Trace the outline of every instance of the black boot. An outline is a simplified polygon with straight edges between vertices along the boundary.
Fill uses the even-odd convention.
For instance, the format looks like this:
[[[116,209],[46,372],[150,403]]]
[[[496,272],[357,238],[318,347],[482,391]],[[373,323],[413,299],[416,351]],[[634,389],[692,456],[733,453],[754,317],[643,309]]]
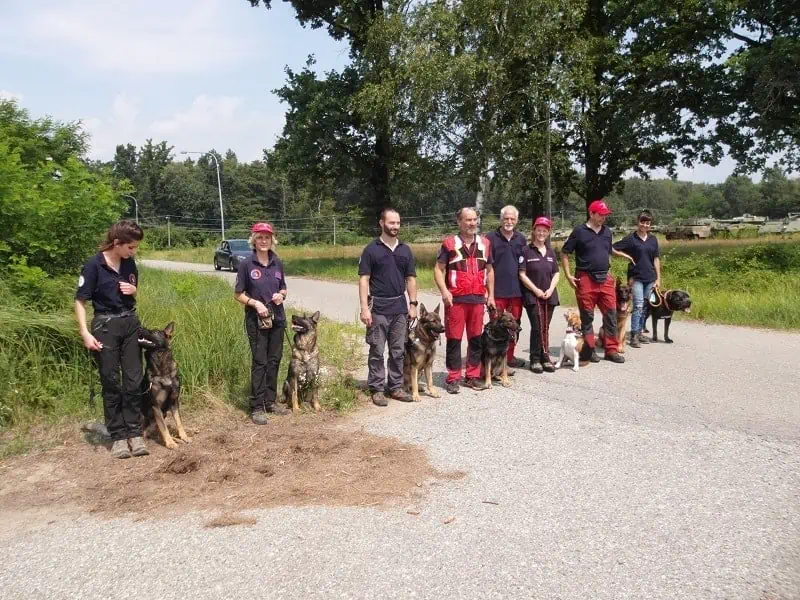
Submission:
[[[639,348],[641,347],[640,340],[640,335],[637,333],[631,333],[630,347],[635,348]]]

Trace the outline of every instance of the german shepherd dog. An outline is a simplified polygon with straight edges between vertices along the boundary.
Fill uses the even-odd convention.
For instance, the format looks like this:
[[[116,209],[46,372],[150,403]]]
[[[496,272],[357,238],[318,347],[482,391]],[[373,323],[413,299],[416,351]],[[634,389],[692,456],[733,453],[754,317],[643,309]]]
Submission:
[[[645,300],[645,306],[651,319],[652,325],[652,338],[653,342],[658,342],[657,325],[659,320],[664,319],[664,339],[665,343],[673,343],[673,341],[669,336],[669,330],[673,312],[678,311],[691,312],[691,299],[689,295],[686,291],[678,290],[668,290],[663,293],[655,289],[653,295],[655,298],[655,305],[649,300]],[[644,315],[646,320],[648,315]]]
[[[439,399],[440,395],[433,385],[432,368],[436,352],[435,344],[445,329],[440,316],[440,304],[432,312],[428,312],[424,305],[420,303],[417,323],[410,332],[406,343],[403,368],[404,382],[403,391],[411,392],[413,401],[417,402],[421,400],[419,393],[419,375],[421,371],[425,373],[426,383],[426,393],[431,397]]]
[[[618,352],[623,353],[625,352],[626,335],[633,306],[632,303],[632,287],[627,283],[625,283],[618,277],[615,284],[616,306],[616,336],[618,344]],[[604,332],[601,328],[598,338],[598,345],[604,346]]]
[[[510,387],[507,360],[507,352],[511,340],[516,338],[521,329],[511,312],[504,310],[498,314],[494,311],[490,311],[490,321],[485,325],[481,338],[482,365],[484,373],[484,382],[487,388],[492,388],[492,378],[499,375],[501,383],[504,387]]]
[[[174,322],[170,322],[163,330],[150,330],[143,327],[139,330],[138,344],[145,349],[146,368],[145,373],[147,390],[144,395],[149,397],[149,403],[145,400],[142,407],[143,423],[142,431],[145,432],[154,420],[165,446],[174,450],[177,446],[166,425],[164,415],[168,411],[172,414],[178,434],[178,439],[187,443],[191,440],[183,426],[180,414],[180,380],[177,373],[178,366],[169,347],[170,341],[174,333]]]
[[[319,394],[320,383],[319,376],[320,369],[317,327],[320,317],[320,312],[316,311],[312,316],[293,314],[291,328],[295,333],[292,345],[292,355],[286,379],[283,386],[283,401],[295,412],[299,410],[301,401],[310,401],[315,411],[320,411]]]

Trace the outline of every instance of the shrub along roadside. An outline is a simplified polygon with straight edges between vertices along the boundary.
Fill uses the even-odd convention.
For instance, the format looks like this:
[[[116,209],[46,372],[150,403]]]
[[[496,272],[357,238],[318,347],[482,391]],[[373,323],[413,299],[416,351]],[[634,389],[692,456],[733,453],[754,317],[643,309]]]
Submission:
[[[0,439],[0,457],[22,451],[44,436],[35,432],[67,422],[102,418],[102,401],[96,371],[81,343],[69,307],[50,313],[42,313],[23,306],[12,298],[7,289],[0,288]],[[177,273],[141,268],[140,275],[139,313],[144,326],[160,329],[173,319],[177,327],[173,348],[182,376],[184,405],[188,410],[221,400],[244,410],[249,389],[250,353],[243,324],[242,308],[233,300],[230,286],[225,281],[188,273]],[[356,404],[355,387],[349,373],[359,365],[359,328],[324,320],[320,326],[320,344],[322,363],[327,372],[327,384],[322,394],[323,404],[336,410],[347,410]],[[88,405],[89,377],[95,378],[97,407],[92,411]],[[286,342],[279,380],[279,392],[288,367],[289,346]]]

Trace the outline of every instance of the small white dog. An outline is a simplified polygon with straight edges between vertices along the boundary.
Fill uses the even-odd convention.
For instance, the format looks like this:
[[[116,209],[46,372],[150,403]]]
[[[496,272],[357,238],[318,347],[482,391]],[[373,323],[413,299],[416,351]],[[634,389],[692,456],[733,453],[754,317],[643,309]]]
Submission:
[[[584,341],[580,336],[581,328],[580,315],[574,311],[569,311],[564,315],[567,322],[567,329],[565,337],[561,345],[561,354],[555,366],[558,370],[565,359],[571,360],[573,364],[572,370],[578,373],[579,367],[579,357]]]

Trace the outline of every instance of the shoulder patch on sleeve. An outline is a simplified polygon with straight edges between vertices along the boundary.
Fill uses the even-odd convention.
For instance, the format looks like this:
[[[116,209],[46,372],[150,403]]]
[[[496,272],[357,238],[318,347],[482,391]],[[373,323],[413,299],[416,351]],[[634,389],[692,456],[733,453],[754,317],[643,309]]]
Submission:
[[[85,283],[85,279],[83,275],[80,275],[78,279],[78,286],[79,288],[83,286]]]
[[[521,254],[518,259],[518,263],[521,264],[525,263],[524,262],[524,258]]]

